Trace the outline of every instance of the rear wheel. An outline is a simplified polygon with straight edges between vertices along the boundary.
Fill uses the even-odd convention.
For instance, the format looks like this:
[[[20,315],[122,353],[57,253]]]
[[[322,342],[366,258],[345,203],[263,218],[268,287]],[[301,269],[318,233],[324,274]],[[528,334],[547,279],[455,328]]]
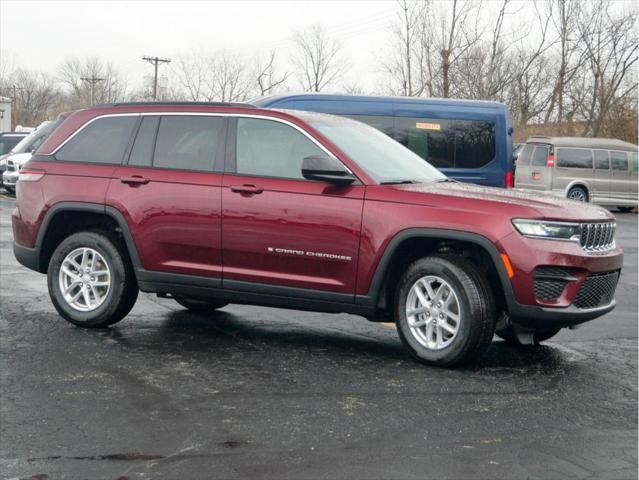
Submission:
[[[59,314],[68,321],[78,326],[93,328],[106,327],[119,321],[127,315],[135,303],[138,293],[138,289],[133,271],[127,259],[110,238],[103,234],[95,232],[81,232],[69,236],[58,245],[51,258],[48,268],[48,287],[50,296],[55,307]]]
[[[469,261],[461,257],[449,255],[424,257],[410,265],[400,280],[395,299],[395,319],[399,335],[403,343],[418,360],[429,364],[448,367],[456,366],[476,358],[490,345],[494,331],[496,318],[493,294],[483,274]]]
[[[174,300],[182,306],[188,309],[188,310],[200,312],[215,310],[222,308],[228,304],[228,303],[217,301],[213,301],[196,299],[192,299],[181,297],[179,297]]]
[[[567,195],[567,198],[578,201],[583,202],[588,202],[588,194],[584,187],[572,187],[569,191]]]
[[[552,329],[536,330],[533,335],[533,340],[535,344],[539,344],[539,343],[549,339],[556,335],[561,329],[559,328],[550,328]],[[509,326],[501,330],[495,332],[496,335],[504,340],[509,343],[516,344],[521,344],[512,326]]]

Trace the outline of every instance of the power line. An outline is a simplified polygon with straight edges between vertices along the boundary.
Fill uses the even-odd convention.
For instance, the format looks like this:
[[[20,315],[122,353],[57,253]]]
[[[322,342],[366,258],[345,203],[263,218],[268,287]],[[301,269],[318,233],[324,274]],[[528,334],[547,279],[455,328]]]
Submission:
[[[172,61],[169,59],[165,59],[157,57],[148,57],[146,56],[141,58],[154,66],[154,71],[153,94],[153,100],[155,101],[157,98],[158,70],[159,64],[168,63]]]
[[[91,77],[81,77],[81,80],[90,83],[91,93],[91,105],[92,107],[95,103],[95,86],[97,83],[105,80],[104,78],[100,78],[93,76]]]

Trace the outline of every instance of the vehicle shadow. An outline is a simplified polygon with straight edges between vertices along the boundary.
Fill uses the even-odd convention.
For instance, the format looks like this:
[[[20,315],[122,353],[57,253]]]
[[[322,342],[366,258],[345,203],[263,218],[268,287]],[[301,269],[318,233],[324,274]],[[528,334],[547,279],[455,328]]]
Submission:
[[[269,355],[281,358],[303,355],[308,359],[315,355],[343,359],[374,361],[381,367],[385,362],[394,365],[400,362],[416,367],[434,368],[419,363],[411,357],[402,345],[394,329],[370,322],[364,330],[351,328],[351,323],[338,327],[334,321],[327,324],[302,321],[295,323],[249,318],[224,311],[205,313],[195,313],[184,310],[169,313],[162,322],[150,324],[141,331],[135,328],[133,336],[129,330],[117,326],[107,330],[103,334],[123,345],[132,348],[156,349],[163,354],[195,355],[205,353],[212,355],[222,353],[235,355],[260,353],[266,361]],[[575,361],[565,351],[552,345],[526,346],[514,345],[495,339],[485,354],[475,364],[459,367],[457,371],[530,369],[554,371]]]

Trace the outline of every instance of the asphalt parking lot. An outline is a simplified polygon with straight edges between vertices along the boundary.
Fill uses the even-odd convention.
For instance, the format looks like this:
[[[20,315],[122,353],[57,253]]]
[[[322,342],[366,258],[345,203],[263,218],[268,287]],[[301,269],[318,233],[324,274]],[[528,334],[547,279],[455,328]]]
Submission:
[[[142,294],[130,316],[113,328],[96,332],[75,328],[58,317],[48,297],[45,277],[18,266],[11,251],[10,213],[15,200],[0,195],[0,478],[194,479],[199,478],[431,478],[446,479],[593,478],[612,479],[637,478],[637,214],[618,214],[618,240],[627,254],[617,295],[618,309],[574,331],[565,331],[540,348],[512,347],[496,340],[478,366],[447,371],[417,364],[407,356],[392,325],[374,324],[355,316],[322,314],[232,305],[210,315],[189,314],[172,301]]]

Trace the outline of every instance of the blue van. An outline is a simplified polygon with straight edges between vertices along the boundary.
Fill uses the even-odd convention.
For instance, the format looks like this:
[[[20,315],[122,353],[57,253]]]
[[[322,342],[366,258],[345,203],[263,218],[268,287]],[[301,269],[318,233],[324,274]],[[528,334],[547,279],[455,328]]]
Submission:
[[[253,104],[260,107],[311,111],[346,116],[370,125],[387,134],[419,155],[448,176],[460,181],[498,187],[512,187],[514,179],[513,171],[512,130],[510,113],[506,105],[501,102],[401,97],[335,95],[317,94],[304,94],[274,95],[252,100]]]

